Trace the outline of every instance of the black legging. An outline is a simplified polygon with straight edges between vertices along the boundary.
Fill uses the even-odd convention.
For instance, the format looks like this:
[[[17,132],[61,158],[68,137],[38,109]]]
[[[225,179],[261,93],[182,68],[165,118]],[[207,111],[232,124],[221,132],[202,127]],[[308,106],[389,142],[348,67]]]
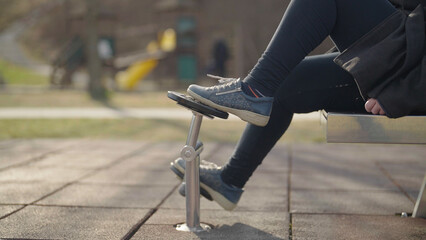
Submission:
[[[309,57],[305,57],[329,35],[339,50],[343,51],[397,10],[386,0],[292,0],[275,34],[265,52],[248,77],[252,81],[262,85],[269,89],[276,89],[274,97],[273,109],[268,123],[264,128],[248,124],[228,164],[223,167],[222,178],[226,183],[239,187],[243,187],[257,167],[287,129],[294,113],[305,113],[323,109],[330,111],[364,112],[364,102],[351,75],[336,65],[333,61],[337,54],[328,54]]]

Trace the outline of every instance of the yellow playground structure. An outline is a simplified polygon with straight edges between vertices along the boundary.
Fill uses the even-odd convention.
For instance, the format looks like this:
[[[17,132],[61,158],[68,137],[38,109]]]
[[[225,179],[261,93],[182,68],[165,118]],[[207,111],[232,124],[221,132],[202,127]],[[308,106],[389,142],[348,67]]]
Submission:
[[[151,41],[146,47],[145,51],[129,56],[122,57],[115,60],[115,65],[119,67],[129,66],[125,71],[121,71],[116,74],[116,81],[120,90],[132,90],[150,73],[155,69],[158,64],[160,59],[164,57],[167,53],[172,52],[176,49],[176,33],[174,29],[168,29],[161,33],[158,40]]]

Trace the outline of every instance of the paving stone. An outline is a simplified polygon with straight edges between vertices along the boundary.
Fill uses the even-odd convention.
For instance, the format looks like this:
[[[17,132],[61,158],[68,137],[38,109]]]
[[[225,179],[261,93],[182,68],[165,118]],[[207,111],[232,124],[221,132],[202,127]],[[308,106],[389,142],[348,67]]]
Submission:
[[[24,141],[21,139],[10,139],[6,140],[0,140],[0,149],[6,149],[11,147],[9,146],[13,146],[13,145]]]
[[[356,152],[348,150],[342,151],[337,149],[331,150],[324,146],[323,150],[307,145],[305,150],[301,146],[295,147],[298,150],[293,150],[292,163],[292,173],[300,173],[313,174],[317,173],[330,174],[334,172],[342,172],[350,170],[353,171],[364,172],[372,170],[376,172],[379,168],[374,161],[371,160],[367,161],[358,159],[358,155]]]
[[[51,156],[47,157],[47,158],[30,165],[30,166],[45,167],[62,167],[66,168],[87,169],[95,169],[106,166],[117,160],[117,159],[126,154],[123,152],[101,152],[103,153],[95,152],[96,153],[88,152],[77,152],[74,151],[70,152],[66,152]]]
[[[201,212],[201,222],[209,223],[215,227],[208,232],[200,233],[190,233],[180,232],[175,229],[173,225],[180,223],[185,221],[185,212],[180,210],[162,209],[153,215],[139,230],[132,239],[222,239],[288,239],[288,230],[289,224],[288,217],[288,213],[282,212],[230,212],[218,210],[207,210]]]
[[[252,187],[247,187],[240,201],[236,210],[242,211],[246,210],[251,211],[287,211],[288,207],[288,203],[287,188],[274,188]]]
[[[152,171],[169,170],[171,162],[178,158],[178,153],[174,153],[172,154],[163,154],[163,156],[156,156],[156,157],[148,155],[138,155],[134,156],[115,165],[114,166],[114,170],[122,171],[126,172],[137,171]]]
[[[10,213],[11,213],[16,210],[23,207],[23,205],[0,205],[0,218]]]
[[[269,171],[272,170],[282,171],[283,170],[287,170],[288,166],[288,150],[286,145],[281,144],[277,144],[265,158],[262,163],[256,171],[260,171],[265,170]],[[215,163],[219,165],[225,165],[229,160],[235,150],[236,144],[222,144],[217,152],[212,153],[211,157],[207,160]]]
[[[402,212],[411,212],[414,206],[412,202],[400,192],[388,191],[338,191],[316,190],[291,190],[291,212],[312,213],[334,213],[357,214],[372,214],[391,215]]]
[[[311,189],[334,190],[391,190],[396,191],[398,190],[397,186],[390,181],[379,169],[371,169],[367,171],[360,171],[356,169],[349,168],[341,169],[334,169],[327,172],[310,173],[296,172],[292,173],[291,180],[292,189]]]
[[[423,145],[410,145],[406,144],[398,145],[386,145],[388,144],[381,145],[369,144],[365,145],[364,143],[365,150],[362,149],[359,153],[360,156],[368,160],[373,160],[377,162],[379,161],[384,162],[386,161],[393,162],[397,161],[401,163],[404,162],[421,161],[425,161],[426,151],[426,147]]]
[[[181,144],[173,142],[163,142],[159,143],[153,144],[147,146],[144,151],[140,152],[133,157],[141,157],[146,161],[152,161],[169,162],[180,154],[181,148],[183,147]]]
[[[290,156],[292,161],[291,210],[293,214],[293,239],[346,239],[345,232],[353,239],[424,239],[424,221],[401,220],[392,215],[401,212],[412,212],[414,204],[387,179],[380,167],[390,174],[397,184],[412,196],[417,197],[417,192],[426,169],[424,158],[426,151],[425,146],[342,144],[300,144],[292,145],[278,144],[263,161],[247,184],[246,189],[238,206],[233,212],[227,212],[214,202],[201,198],[201,221],[214,224],[217,228],[208,233],[182,233],[175,230],[172,225],[185,220],[185,199],[175,191],[160,207],[160,208],[140,229],[132,239],[288,239],[289,222],[287,184]],[[6,214],[51,192],[67,183],[78,179],[97,168],[106,166],[117,159],[145,146],[144,150],[90,176],[55,193],[32,206],[28,206],[0,221],[0,238],[33,239],[120,239],[151,209],[157,206],[178,183],[168,165],[177,157],[184,143],[170,142],[154,143],[114,140],[30,140],[18,141],[0,141],[0,167],[27,161],[33,156],[40,156],[40,152],[63,147],[61,151],[24,166],[8,169],[0,172],[0,215]],[[206,143],[201,157],[221,165],[226,163],[234,150],[235,144]]]
[[[287,188],[273,188],[251,187],[247,187],[238,204],[234,211],[247,211],[245,210],[254,211],[287,211]],[[185,209],[186,205],[185,198],[183,197],[176,191],[169,197],[161,207],[161,208],[172,209]],[[207,200],[203,197],[200,197],[200,209],[223,209],[215,202]]]
[[[79,142],[67,151],[70,152],[91,152],[96,153],[111,152],[115,151],[120,152],[130,152],[135,150],[148,144],[148,143],[143,141],[123,140],[106,140],[104,139],[100,140],[96,140],[92,139],[90,140],[83,140],[77,141]]]
[[[407,192],[408,196],[412,198],[411,199],[413,202],[415,204],[418,198],[419,192],[420,187],[419,185],[419,189],[416,191]],[[413,212],[413,209],[412,209],[408,212]]]
[[[231,155],[234,149],[233,144],[210,143],[205,143],[203,152],[201,154],[201,159],[209,161],[221,166],[228,162],[229,158]]]
[[[261,165],[257,168],[255,172],[262,172],[264,171],[269,173],[272,172],[283,172],[288,170],[288,153],[286,145],[277,144],[271,152],[266,156]],[[222,144],[218,146],[218,150],[212,153],[208,159],[202,158],[209,161],[215,163],[220,166],[227,164],[235,149],[236,145],[234,144]]]
[[[252,226],[241,223],[236,223],[232,225],[222,225],[215,229],[211,230],[208,232],[195,233],[183,232],[177,231],[174,226],[166,225],[143,225],[140,229],[135,235],[132,239],[147,239],[170,240],[178,240],[201,239],[216,239],[220,240],[227,239],[244,239],[251,240],[266,239],[270,240],[289,239],[285,236],[281,237],[280,234],[281,232],[278,230],[273,233],[272,234]]]
[[[28,206],[22,210],[0,221],[0,238],[29,239],[120,239],[128,232],[130,228],[146,215],[148,211],[147,209],[122,209],[100,208],[82,208],[34,206]]]
[[[426,161],[416,161],[403,163],[397,162],[381,162],[380,164],[389,174],[394,181],[405,191],[410,194],[413,199],[416,199],[425,175],[426,173]]]
[[[13,181],[20,182],[35,182],[39,181],[44,182],[70,182],[75,180],[85,175],[90,172],[90,170],[78,169],[67,168],[57,167],[42,167],[26,166],[21,167],[13,168],[0,172],[0,182],[9,182]]]
[[[167,198],[165,202],[160,206],[160,208],[169,209],[179,209],[184,210],[186,207],[186,202],[185,198],[180,195],[177,190],[172,193],[169,198]],[[208,200],[203,197],[200,197],[200,209],[214,209],[218,210],[222,209],[217,203]]]
[[[421,145],[391,145],[369,144],[298,144],[292,145],[293,156],[296,156],[300,154],[309,155],[313,155],[323,159],[331,158],[340,160],[342,162],[347,161],[361,163],[365,163],[381,161],[386,161],[395,162],[396,159],[399,162],[409,162],[415,160],[424,160],[424,156],[426,155],[426,148]]]
[[[179,157],[180,150],[183,146],[179,144],[166,143],[161,145],[156,145],[143,153],[135,156],[114,166],[114,169],[126,171],[154,170],[169,169],[170,165],[170,162]],[[219,165],[223,165],[227,163],[234,149],[234,145],[210,143],[205,143],[204,150],[201,154],[201,158],[215,163]],[[275,171],[280,172],[283,170],[287,170],[287,163],[286,161],[287,157],[282,157],[282,153],[278,154],[272,151],[271,156],[268,156],[256,172],[260,172],[264,170],[268,172]],[[165,147],[169,151],[164,151]]]
[[[231,144],[227,143],[228,144],[220,144],[215,150],[217,151],[212,152],[208,158],[202,158],[204,159],[211,162],[215,163],[220,166],[222,166],[226,164],[229,160],[233,153],[235,149],[235,144]]]
[[[418,159],[417,161],[403,162],[398,162],[396,159],[396,162],[379,162],[380,166],[384,168],[392,177],[397,176],[414,176],[422,179],[426,172],[426,159]]]
[[[39,202],[39,204],[72,206],[115,207],[140,208],[155,208],[165,197],[171,191],[172,187],[154,186],[119,186],[105,185],[83,184],[73,184]]]
[[[214,142],[203,142],[204,146],[204,149],[201,154],[202,158],[205,159],[207,157],[211,156],[219,150],[217,149],[222,149],[220,148],[224,145],[223,144]]]
[[[118,171],[114,168],[101,171],[92,176],[81,181],[81,182],[90,183],[118,184],[137,185],[145,185],[156,186],[160,185],[166,186],[170,186],[170,189],[178,183],[179,181],[175,175],[169,169],[161,170],[139,171]]]
[[[0,169],[5,168],[30,161],[30,160],[35,159],[59,149],[63,149],[72,145],[73,141],[65,141],[55,142],[52,140],[27,140],[23,141],[13,141],[5,143],[0,149]]]
[[[31,203],[52,192],[58,189],[63,186],[63,184],[55,183],[38,183],[34,182],[20,183],[13,183],[7,182],[9,183],[0,183],[0,204],[27,204]]]
[[[245,188],[258,187],[268,188],[272,188],[287,189],[288,177],[287,173],[285,172],[273,171],[269,171],[263,170],[265,171],[255,171],[247,183],[246,182]]]
[[[264,171],[268,172],[275,171],[283,172],[284,171],[288,172],[289,160],[289,152],[287,145],[279,144],[277,144],[265,158],[262,163],[257,169],[256,172],[260,172]]]
[[[401,167],[398,171],[405,171],[402,169],[426,169],[426,167],[413,166],[413,162],[423,166],[426,165],[426,162],[414,152],[414,157],[409,157],[404,160],[400,160],[398,155],[394,151],[390,151],[395,153],[393,160],[385,153],[386,158],[374,157],[373,156],[365,161],[362,155],[370,151],[380,150],[378,155],[381,156],[387,148],[382,146],[379,148],[371,148],[363,146],[354,147],[352,150],[347,148],[347,145],[342,144],[340,149],[335,146],[331,149],[326,149],[330,147],[324,146],[326,150],[322,150],[317,146],[313,146],[307,145],[305,149],[304,146],[297,146],[293,153],[293,157],[292,182],[296,188],[301,185],[310,186],[313,184],[304,183],[305,178],[310,181],[312,177],[320,182],[327,181],[326,183],[320,185],[322,187],[326,184],[332,184],[333,189],[335,184],[344,184],[347,178],[353,177],[358,179],[350,184],[347,180],[345,185],[349,184],[353,186],[342,186],[343,189],[350,188],[362,189],[365,188],[388,188],[390,187],[384,178],[389,179],[383,173],[380,168],[382,166],[387,166],[388,163],[393,164],[397,160]],[[356,186],[357,183],[361,183],[366,182],[365,186]],[[344,182],[332,178],[337,175],[339,179],[340,177]],[[327,180],[320,180],[324,176]],[[320,184],[315,184],[315,187],[319,187]],[[382,173],[383,177],[378,176]],[[360,151],[361,153],[355,152]],[[393,184],[391,181],[388,182]]]
[[[392,178],[411,198],[415,201],[417,198],[423,180],[424,179],[417,176],[401,176],[393,175]]]
[[[161,143],[150,146],[145,151],[130,158],[114,166],[114,170],[127,171],[136,171],[159,170],[169,170],[170,164],[174,160],[179,157],[181,149],[185,145],[178,143],[171,143],[167,142],[165,143]],[[204,149],[202,156],[209,153],[214,148],[216,144],[205,144]]]
[[[403,218],[396,216],[373,216],[351,215],[327,215],[293,214],[292,219],[292,227],[293,239],[297,240],[320,239],[340,239],[357,240],[361,239],[378,240],[399,240],[403,239],[410,240],[421,240],[426,239],[426,219]]]

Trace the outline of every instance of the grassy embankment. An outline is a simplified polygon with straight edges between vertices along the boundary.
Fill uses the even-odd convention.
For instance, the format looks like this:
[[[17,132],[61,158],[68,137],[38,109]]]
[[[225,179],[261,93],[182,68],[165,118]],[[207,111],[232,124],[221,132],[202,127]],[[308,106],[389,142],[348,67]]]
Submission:
[[[0,139],[29,138],[121,138],[158,141],[184,141],[187,135],[189,120],[132,119],[59,119],[55,120],[43,119],[34,119],[30,120],[16,119],[7,120],[3,119],[0,123]],[[101,104],[93,101],[82,92],[53,91],[42,94],[14,94],[0,95],[0,107],[92,107],[101,106]],[[205,141],[236,142],[244,129],[245,123],[240,121],[209,120],[205,119],[200,136]],[[167,107],[177,107],[172,101],[167,99],[165,92],[138,94],[114,94],[111,98],[111,103],[119,107],[139,107],[143,108],[156,107],[160,108]],[[324,133],[318,121],[294,121],[282,141],[289,142],[324,142]]]
[[[19,85],[42,86],[47,86],[49,81],[47,76],[43,76],[23,67],[16,65],[0,59],[0,74],[4,81],[6,85]]]
[[[0,140],[22,138],[26,139],[41,138],[94,138],[131,139],[155,141],[180,141],[184,142],[187,136],[189,121],[177,120],[166,120],[152,119],[148,120],[132,119],[124,119],[120,120],[106,119],[95,120],[85,119],[68,119],[48,120],[44,119],[24,120],[15,120],[0,120]],[[227,142],[236,142],[244,129],[245,123],[238,121],[205,120],[203,124],[200,135],[200,139],[204,141]],[[300,121],[292,123],[285,136],[279,141],[286,142],[324,142],[324,134],[319,123],[314,123],[311,121]]]

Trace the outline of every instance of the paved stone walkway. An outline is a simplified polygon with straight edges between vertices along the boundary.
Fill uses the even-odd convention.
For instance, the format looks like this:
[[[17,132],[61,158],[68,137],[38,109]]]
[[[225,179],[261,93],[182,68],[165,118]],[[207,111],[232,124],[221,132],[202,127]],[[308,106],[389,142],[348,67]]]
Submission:
[[[157,143],[126,141],[92,140],[10,140],[0,142],[0,239],[210,239],[415,239],[426,239],[426,219],[400,218],[400,212],[412,212],[419,187],[426,169],[426,146],[317,144],[278,145],[254,174],[237,208],[232,212],[226,212],[213,202],[201,198],[201,221],[214,225],[214,229],[207,233],[183,233],[175,230],[172,225],[185,221],[185,200],[176,191],[179,182],[168,168],[170,161],[177,157],[182,143]],[[206,142],[202,158],[222,164],[233,151],[233,145]]]

